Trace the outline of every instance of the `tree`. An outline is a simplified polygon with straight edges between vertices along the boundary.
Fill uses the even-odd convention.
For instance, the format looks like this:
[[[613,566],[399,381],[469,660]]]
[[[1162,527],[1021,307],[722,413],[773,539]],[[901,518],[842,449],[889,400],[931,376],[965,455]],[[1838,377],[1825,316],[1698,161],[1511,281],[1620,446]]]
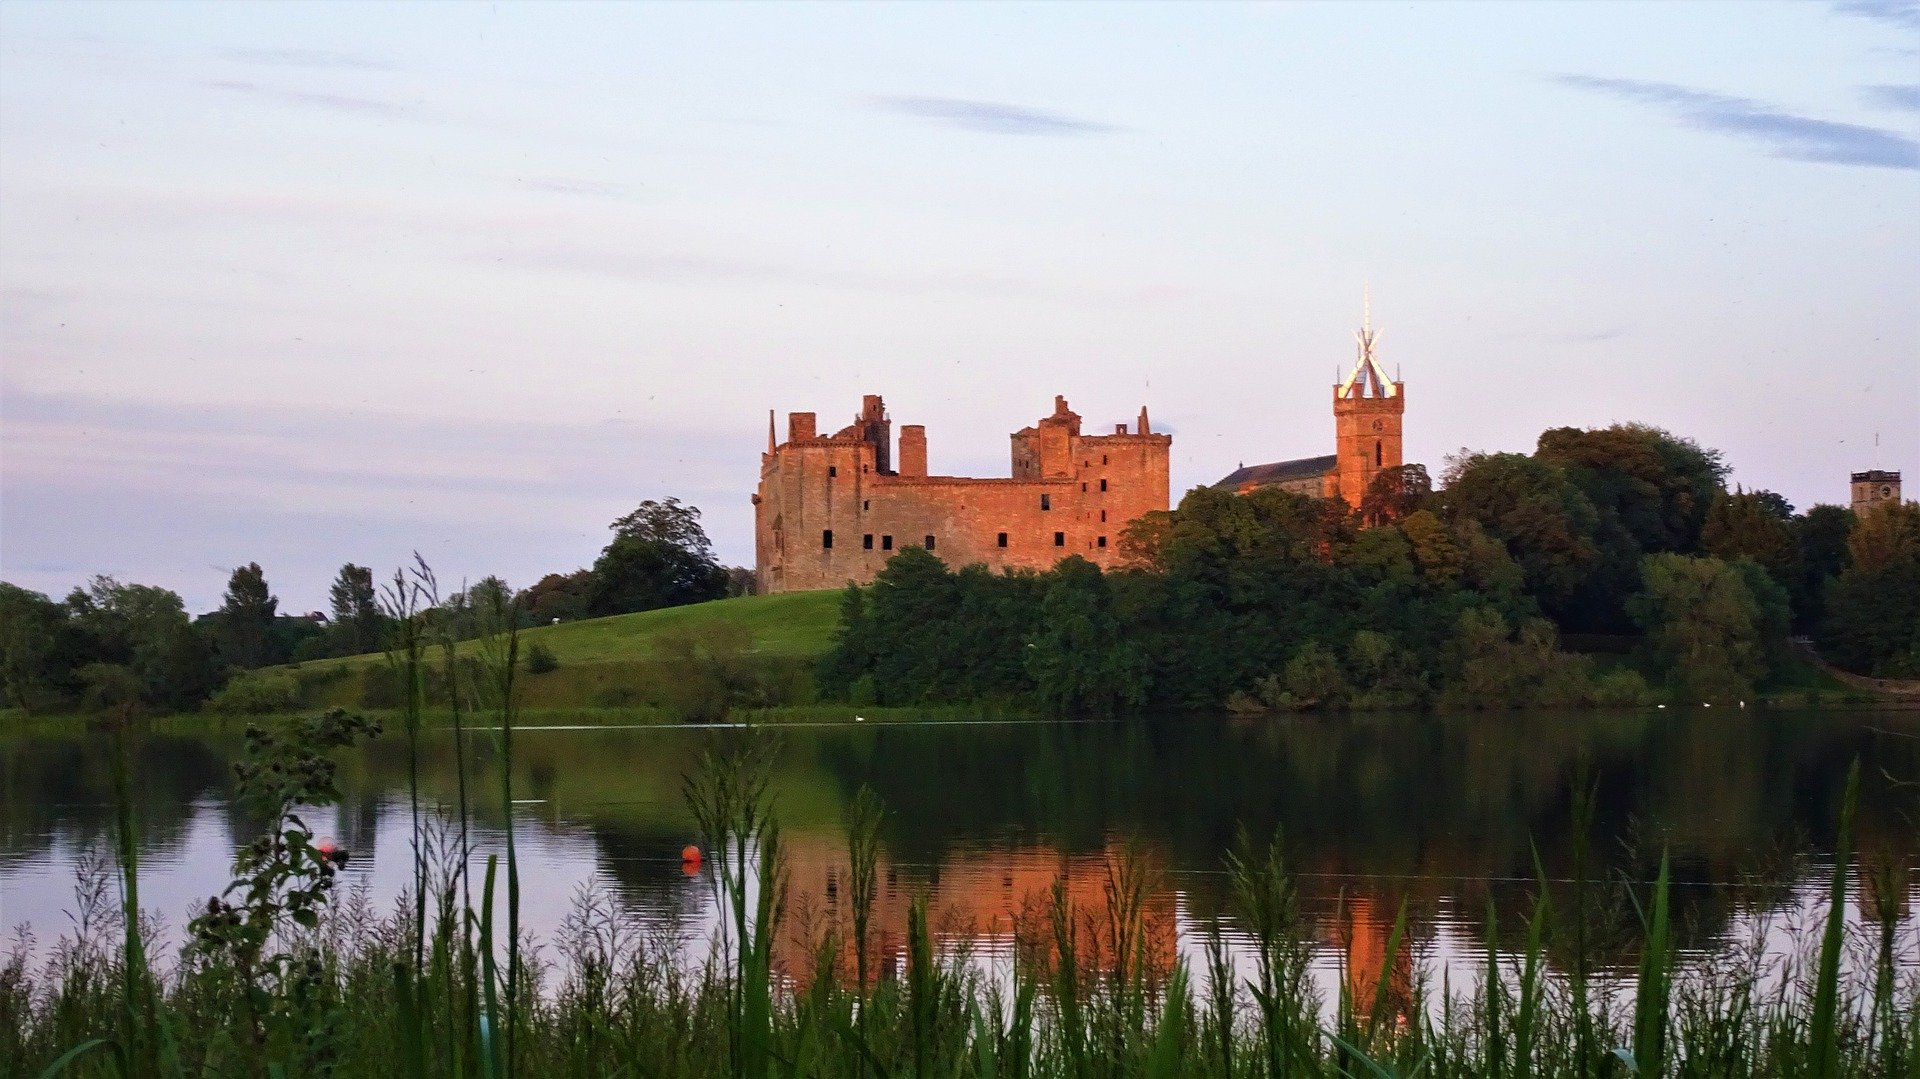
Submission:
[[[588,616],[588,595],[592,575],[590,570],[582,569],[570,574],[548,574],[518,596],[517,600],[533,625],[546,625],[558,621],[572,621]]]
[[[1582,531],[1593,554],[1579,583],[1565,596],[1540,596],[1543,602],[1566,627],[1593,631],[1622,632],[1631,625],[1622,601],[1639,589],[1640,560],[1644,554],[1659,552],[1697,553],[1699,534],[1710,504],[1721,491],[1726,470],[1719,453],[1657,428],[1639,424],[1620,424],[1593,430],[1561,428],[1542,433],[1534,458],[1561,471],[1589,504],[1594,516]]]
[[[714,560],[710,542],[700,523],[700,511],[695,507],[684,505],[676,498],[670,497],[663,502],[651,500],[644,501],[632,512],[616,520],[609,526],[618,537],[658,541],[680,548],[709,561]]]
[[[383,644],[387,626],[386,616],[381,610],[372,572],[369,568],[348,563],[343,565],[329,590],[332,622],[333,652],[337,655],[354,655],[374,651]]]
[[[702,558],[693,551],[661,540],[622,535],[609,544],[592,568],[586,597],[588,613],[596,617],[668,607],[721,598],[725,595],[726,571],[710,558]]]
[[[1725,561],[1743,557],[1753,560],[1785,587],[1799,579],[1799,548],[1792,524],[1792,507],[1783,497],[1768,491],[1747,492],[1737,489],[1731,493],[1723,491],[1717,494],[1710,507],[1701,531],[1701,550]]]
[[[1425,465],[1414,463],[1383,469],[1369,484],[1358,510],[1358,516],[1367,526],[1375,526],[1399,520],[1425,507],[1432,498],[1433,490],[1432,482]]]
[[[1750,697],[1756,684],[1767,674],[1764,610],[1749,585],[1749,578],[1737,567],[1717,558],[1667,554],[1647,555],[1642,567],[1643,591],[1629,600],[1628,609],[1646,632],[1649,655],[1684,700],[1729,700]]]
[[[1414,561],[1422,577],[1431,585],[1447,587],[1458,581],[1464,570],[1464,557],[1444,523],[1430,511],[1422,509],[1409,514],[1398,522],[1397,526],[1410,544]]]
[[[218,615],[218,640],[223,658],[239,669],[252,669],[271,664],[272,633],[278,601],[271,593],[259,563],[250,563],[232,572]]]
[[[645,501],[634,511],[609,525],[616,535],[592,567],[586,594],[588,613],[595,615],[608,615],[653,609],[721,598],[726,594],[727,574],[714,558],[709,540],[699,522],[699,511],[671,497],[664,502]]]
[[[1597,518],[1592,504],[1556,464],[1517,454],[1475,454],[1450,465],[1442,498],[1446,515],[1455,522],[1472,521],[1504,545],[1521,568],[1527,589],[1550,610],[1564,610],[1599,558],[1591,537]]]
[[[1884,677],[1920,678],[1920,504],[1882,503],[1860,513],[1847,543],[1848,564],[1826,595],[1826,613],[1817,635],[1824,653],[1835,663],[1847,669]]]
[[[1100,568],[1075,555],[1055,566],[1041,606],[1041,624],[1028,642],[1027,668],[1043,706],[1052,714],[1105,718],[1138,708],[1146,697],[1146,666],[1136,648],[1124,638],[1114,613],[1111,593]]]
[[[83,589],[75,589],[66,600],[70,623],[86,635],[85,660],[74,665],[83,705],[93,711],[124,705],[133,685],[144,704],[163,710],[187,710],[197,707],[221,683],[224,673],[218,656],[202,631],[189,623],[180,595],[164,588],[122,583],[107,576],[97,576]]]
[[[1794,625],[1797,632],[1808,632],[1821,623],[1826,611],[1828,590],[1832,582],[1848,567],[1848,543],[1856,519],[1848,508],[1831,505],[1816,505],[1794,521],[1794,528],[1798,547],[1801,577],[1799,587],[1792,590],[1794,598]]]
[[[73,623],[69,608],[40,594],[0,581],[0,690],[6,701],[28,713],[59,710],[74,704],[83,688],[78,671],[94,658],[89,638]]]

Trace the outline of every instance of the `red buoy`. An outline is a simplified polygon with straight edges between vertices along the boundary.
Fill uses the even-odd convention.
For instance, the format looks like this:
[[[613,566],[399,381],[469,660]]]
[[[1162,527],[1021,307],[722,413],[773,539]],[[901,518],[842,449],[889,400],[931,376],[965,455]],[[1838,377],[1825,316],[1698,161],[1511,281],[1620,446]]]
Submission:
[[[681,851],[682,863],[682,870],[685,875],[693,876],[698,874],[702,858],[700,848],[689,844]]]

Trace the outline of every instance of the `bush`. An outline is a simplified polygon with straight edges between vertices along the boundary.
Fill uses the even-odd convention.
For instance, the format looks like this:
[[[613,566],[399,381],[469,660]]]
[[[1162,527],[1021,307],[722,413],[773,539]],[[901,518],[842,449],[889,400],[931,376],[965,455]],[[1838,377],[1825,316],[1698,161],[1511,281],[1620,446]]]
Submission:
[[[292,673],[281,671],[261,671],[238,674],[207,700],[206,710],[229,715],[253,715],[292,711],[299,707],[301,695],[300,684]]]
[[[1653,693],[1643,677],[1637,672],[1628,668],[1617,668],[1594,678],[1588,697],[1594,705],[1602,707],[1640,707],[1653,703]]]
[[[525,665],[528,673],[536,675],[549,673],[559,668],[560,664],[553,652],[542,642],[536,640],[529,645],[525,658]]]
[[[96,714],[119,710],[125,710],[136,713],[144,710],[143,684],[137,675],[126,666],[106,663],[93,663],[82,667],[76,672],[84,687],[81,699],[81,707],[84,712]]]
[[[384,664],[373,664],[361,667],[358,700],[359,707],[372,710],[383,710],[399,708],[401,701],[395,673]]]

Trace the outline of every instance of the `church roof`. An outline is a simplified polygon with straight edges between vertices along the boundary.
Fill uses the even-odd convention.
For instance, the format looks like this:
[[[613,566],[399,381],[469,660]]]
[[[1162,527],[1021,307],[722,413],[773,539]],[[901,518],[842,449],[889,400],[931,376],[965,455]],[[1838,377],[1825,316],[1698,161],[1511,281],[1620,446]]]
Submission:
[[[1247,485],[1262,486],[1323,476],[1335,468],[1337,461],[1336,454],[1301,459],[1243,466],[1213,485],[1217,488],[1235,490]]]

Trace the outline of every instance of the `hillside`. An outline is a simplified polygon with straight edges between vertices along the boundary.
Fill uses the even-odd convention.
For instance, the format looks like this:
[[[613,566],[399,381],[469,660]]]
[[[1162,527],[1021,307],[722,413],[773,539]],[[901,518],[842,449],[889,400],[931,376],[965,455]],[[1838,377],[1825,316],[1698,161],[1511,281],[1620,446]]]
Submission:
[[[803,703],[811,698],[811,665],[828,649],[838,616],[839,592],[830,590],[738,598],[527,629],[520,635],[523,656],[537,643],[553,653],[559,668],[539,675],[523,674],[524,706],[534,709],[628,708],[662,704],[685,676],[685,645],[713,637],[732,637],[741,647],[728,660],[765,686],[771,703]],[[288,669],[300,683],[302,706],[344,705],[375,708],[391,706],[391,680],[382,653],[298,664]],[[471,640],[458,646],[461,655],[471,655],[479,645]]]

